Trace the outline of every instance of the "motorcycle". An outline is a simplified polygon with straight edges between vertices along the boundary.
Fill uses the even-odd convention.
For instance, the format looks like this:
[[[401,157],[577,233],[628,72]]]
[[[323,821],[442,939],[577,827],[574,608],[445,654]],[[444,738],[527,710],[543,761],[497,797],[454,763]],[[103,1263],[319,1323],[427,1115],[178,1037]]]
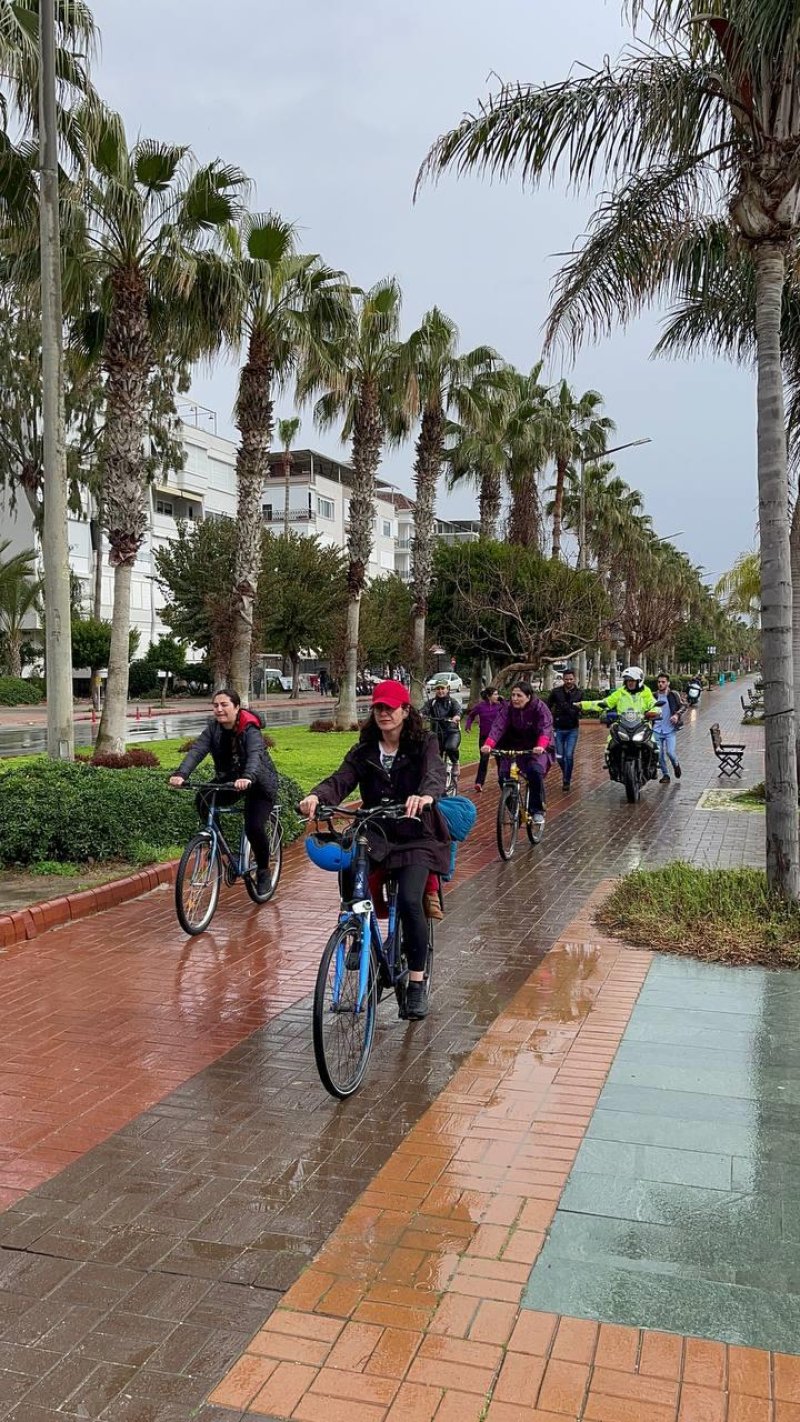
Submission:
[[[690,709],[699,705],[700,698],[702,689],[699,683],[689,683],[686,693],[687,702]]]
[[[610,726],[610,740],[606,754],[606,763],[611,779],[623,785],[628,803],[634,803],[639,800],[642,787],[650,780],[657,778],[659,761],[651,722],[632,708],[614,719]]]

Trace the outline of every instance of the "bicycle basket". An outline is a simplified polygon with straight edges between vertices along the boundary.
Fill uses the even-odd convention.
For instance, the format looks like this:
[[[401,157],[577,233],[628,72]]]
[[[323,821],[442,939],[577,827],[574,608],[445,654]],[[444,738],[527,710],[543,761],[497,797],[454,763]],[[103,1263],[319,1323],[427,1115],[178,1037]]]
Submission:
[[[345,845],[338,835],[317,832],[308,836],[305,841],[306,854],[317,867],[330,872],[339,872],[350,867],[353,856],[353,845]]]

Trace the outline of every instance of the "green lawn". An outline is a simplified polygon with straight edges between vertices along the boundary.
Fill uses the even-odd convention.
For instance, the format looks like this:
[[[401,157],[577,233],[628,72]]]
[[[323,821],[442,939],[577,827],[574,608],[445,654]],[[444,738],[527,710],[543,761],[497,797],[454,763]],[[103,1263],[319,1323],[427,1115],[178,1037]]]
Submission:
[[[357,739],[353,732],[313,732],[303,726],[269,728],[269,734],[275,745],[271,754],[277,769],[293,778],[306,791],[338,767],[347,752]],[[137,746],[152,751],[166,770],[173,770],[180,761],[182,740],[136,741]],[[462,761],[476,760],[478,755],[477,726],[462,738]]]

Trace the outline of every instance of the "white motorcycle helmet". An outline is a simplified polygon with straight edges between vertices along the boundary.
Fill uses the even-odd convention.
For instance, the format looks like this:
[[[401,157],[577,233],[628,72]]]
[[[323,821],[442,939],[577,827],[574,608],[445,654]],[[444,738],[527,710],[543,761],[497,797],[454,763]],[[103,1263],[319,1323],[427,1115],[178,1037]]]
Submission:
[[[636,684],[636,691],[641,690],[644,683],[644,673],[641,667],[635,666],[629,666],[622,671],[621,678],[623,683],[627,680],[633,680]]]

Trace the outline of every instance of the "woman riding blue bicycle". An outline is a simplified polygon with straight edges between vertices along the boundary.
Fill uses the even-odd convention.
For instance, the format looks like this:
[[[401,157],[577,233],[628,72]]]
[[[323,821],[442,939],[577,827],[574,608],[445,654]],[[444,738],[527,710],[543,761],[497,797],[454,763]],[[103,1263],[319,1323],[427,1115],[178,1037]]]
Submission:
[[[220,689],[212,698],[213,714],[200,736],[169,780],[171,786],[179,788],[206,756],[212,756],[217,780],[230,783],[230,792],[217,792],[217,803],[233,802],[239,793],[245,794],[244,811],[246,833],[258,866],[257,887],[259,892],[266,891],[270,875],[270,848],[268,820],[278,794],[277,772],[265,745],[259,717],[241,706],[239,694],[229,689]],[[201,788],[197,797],[198,809],[203,816],[207,810],[207,801]]]
[[[408,690],[398,681],[383,681],[374,687],[371,711],[357,744],[349,751],[338,770],[314,788],[301,803],[300,812],[312,819],[319,804],[338,805],[358,788],[364,808],[378,807],[385,801],[404,804],[409,819],[394,820],[370,832],[370,861],[375,867],[392,874],[398,884],[398,907],[409,965],[409,980],[405,1007],[408,1018],[423,1019],[428,1010],[424,973],[428,950],[428,930],[425,901],[429,874],[449,874],[451,837],[446,822],[433,801],[445,791],[445,769],[439,754],[438,738],[425,730],[419,713],[411,706]]]

